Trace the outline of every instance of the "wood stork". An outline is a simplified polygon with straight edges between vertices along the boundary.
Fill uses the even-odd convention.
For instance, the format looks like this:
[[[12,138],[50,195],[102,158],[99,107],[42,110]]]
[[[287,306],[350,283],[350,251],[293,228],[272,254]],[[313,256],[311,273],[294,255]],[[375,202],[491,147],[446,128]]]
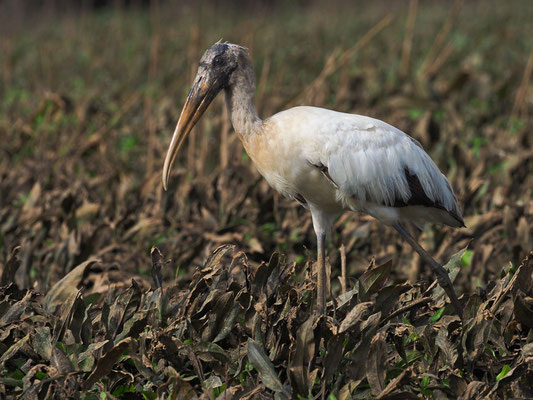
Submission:
[[[317,288],[317,312],[325,314],[327,293],[325,255],[325,238],[335,219],[345,210],[366,213],[395,228],[432,268],[437,275],[438,281],[451,300],[458,314],[462,317],[462,308],[446,270],[430,256],[405,229],[404,223],[411,222],[420,227],[426,222],[444,224],[454,227],[463,227],[464,223],[453,191],[448,181],[418,142],[400,130],[382,121],[365,116],[343,113],[315,107],[296,107],[280,112],[265,120],[259,117],[254,104],[255,80],[252,63],[248,52],[244,47],[219,41],[206,50],[200,61],[197,74],[180,116],[165,159],[162,180],[166,191],[172,165],[188,134],[218,93],[224,89],[227,106],[233,126],[248,154],[263,177],[279,192],[294,199],[310,211],[317,240],[318,277]]]

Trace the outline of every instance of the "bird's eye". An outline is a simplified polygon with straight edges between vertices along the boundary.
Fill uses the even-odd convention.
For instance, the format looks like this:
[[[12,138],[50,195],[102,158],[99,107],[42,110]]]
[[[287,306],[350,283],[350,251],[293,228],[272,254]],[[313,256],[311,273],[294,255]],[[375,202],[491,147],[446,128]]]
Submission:
[[[223,66],[225,64],[225,60],[222,57],[218,56],[214,58],[212,63],[214,67]]]

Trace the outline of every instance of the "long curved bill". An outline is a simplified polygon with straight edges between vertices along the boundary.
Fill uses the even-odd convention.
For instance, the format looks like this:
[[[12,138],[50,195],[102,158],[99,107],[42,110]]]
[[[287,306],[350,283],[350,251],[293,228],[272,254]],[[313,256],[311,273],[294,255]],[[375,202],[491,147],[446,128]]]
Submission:
[[[194,126],[203,114],[209,105],[221,89],[217,87],[216,81],[208,83],[205,75],[198,74],[192,87],[182,110],[168,149],[164,163],[162,179],[164,189],[167,189],[171,169],[178,153],[185,140]]]

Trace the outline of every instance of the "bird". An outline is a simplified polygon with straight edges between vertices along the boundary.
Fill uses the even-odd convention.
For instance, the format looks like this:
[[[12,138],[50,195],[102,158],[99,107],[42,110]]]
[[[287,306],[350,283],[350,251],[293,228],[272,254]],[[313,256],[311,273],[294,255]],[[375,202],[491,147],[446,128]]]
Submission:
[[[172,166],[181,147],[194,126],[220,91],[224,92],[228,112],[234,129],[250,158],[259,172],[273,188],[283,195],[293,199],[310,211],[317,242],[317,291],[316,310],[319,315],[327,314],[326,236],[337,217],[346,211],[367,214],[387,225],[394,227],[432,269],[461,319],[463,310],[446,270],[426,252],[408,231],[407,225],[411,223],[420,228],[426,223],[442,224],[454,227],[465,227],[455,194],[449,182],[417,140],[386,122],[366,116],[346,113],[310,106],[298,106],[277,113],[269,118],[261,119],[255,107],[255,75],[249,51],[243,46],[219,40],[205,51],[199,62],[197,73],[182,110],[165,157],[162,176],[163,189],[167,189]]]

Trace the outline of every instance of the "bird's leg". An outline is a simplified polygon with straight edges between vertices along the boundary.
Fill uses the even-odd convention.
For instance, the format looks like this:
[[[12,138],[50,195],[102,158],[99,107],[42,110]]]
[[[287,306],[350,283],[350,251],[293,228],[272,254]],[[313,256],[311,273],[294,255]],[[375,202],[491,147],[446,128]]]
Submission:
[[[324,315],[326,312],[327,286],[328,287],[326,280],[327,278],[326,270],[325,249],[325,240],[326,236],[325,232],[317,232],[317,248],[318,250],[317,259],[317,313],[320,315]]]
[[[453,305],[462,320],[463,314],[463,309],[456,294],[452,283],[446,270],[430,256],[408,232],[403,226],[398,223],[393,226],[406,240],[421,257],[424,261],[428,263],[432,269],[437,275],[437,279],[439,284],[444,290],[450,299]]]

